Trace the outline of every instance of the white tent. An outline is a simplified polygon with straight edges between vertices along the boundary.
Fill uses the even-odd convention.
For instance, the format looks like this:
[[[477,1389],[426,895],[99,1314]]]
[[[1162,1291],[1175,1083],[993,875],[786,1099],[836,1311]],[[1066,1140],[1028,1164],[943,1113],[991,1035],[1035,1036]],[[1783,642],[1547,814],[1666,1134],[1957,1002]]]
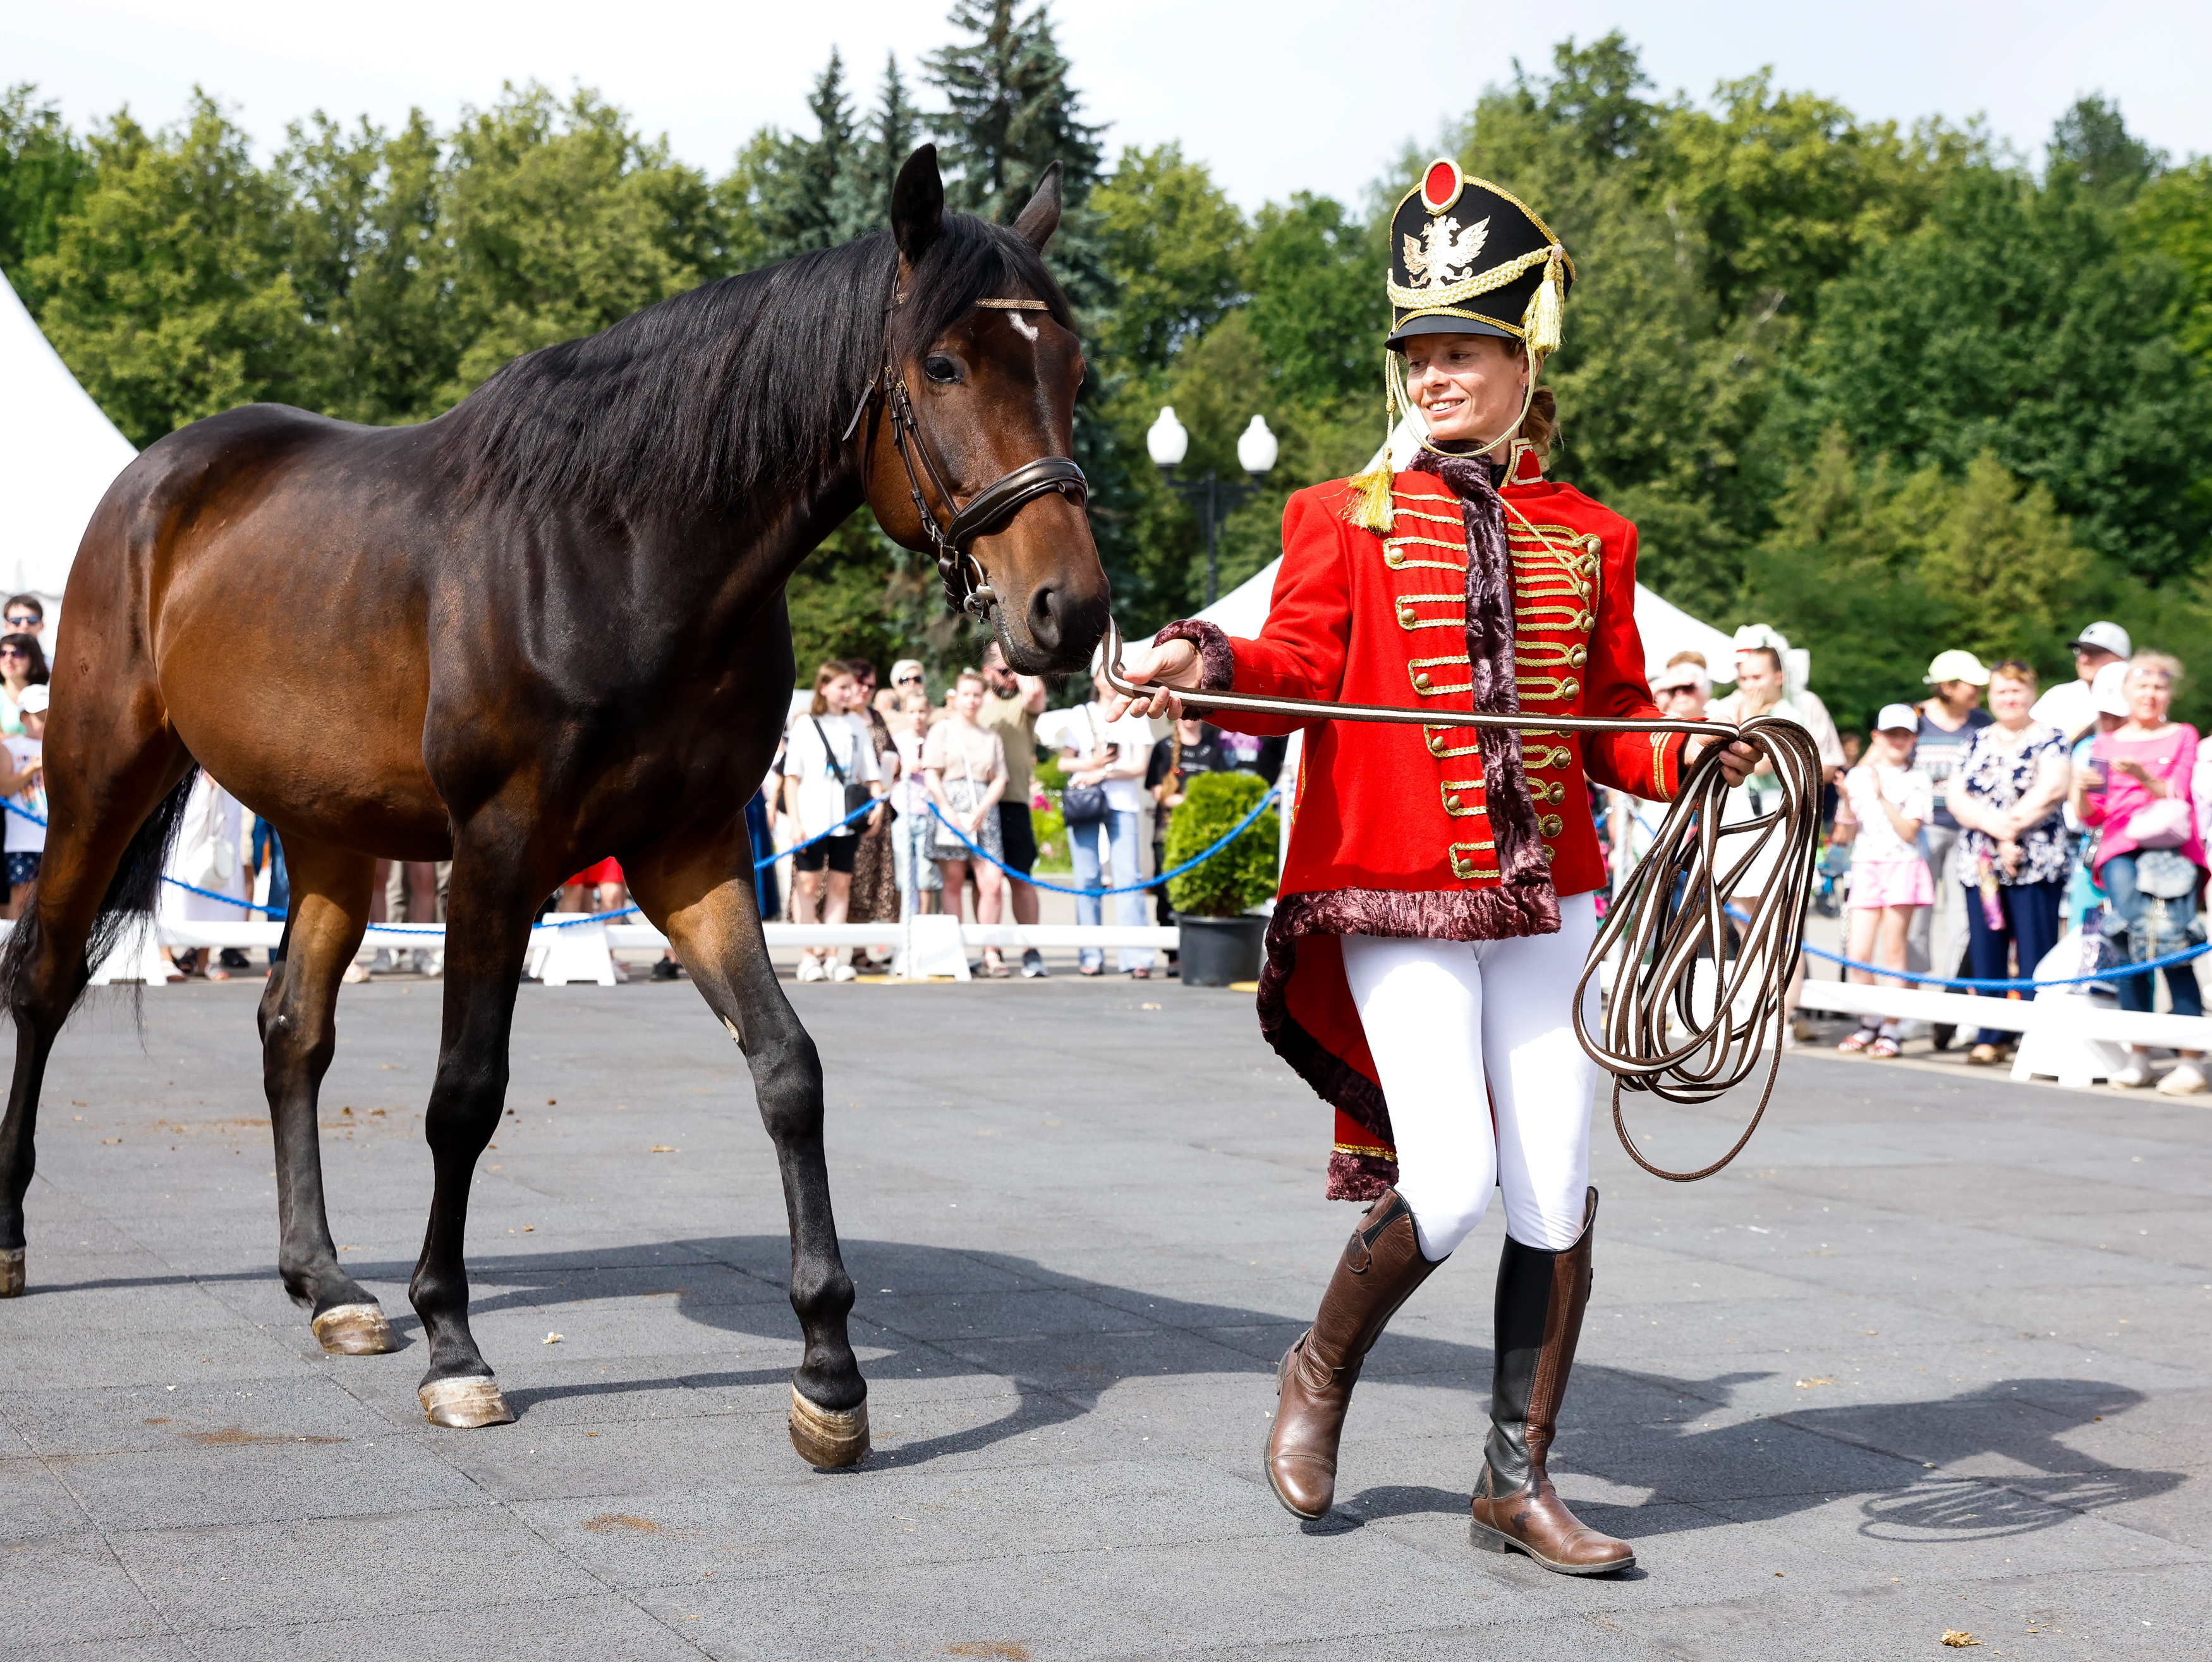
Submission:
[[[48,622],[46,637],[51,652],[67,576],[88,520],[108,486],[137,453],[94,402],[45,338],[3,274],[0,274],[0,502],[4,502],[5,539],[0,539],[0,582],[8,592],[34,592],[45,604]]]
[[[1644,648],[1648,674],[1656,675],[1677,652],[1700,652],[1717,682],[1732,682],[1735,652],[1731,636],[1673,605],[1639,583],[1636,590],[1635,615]],[[1217,625],[1229,634],[1247,638],[1258,635],[1267,616],[1275,579],[1281,562],[1279,558],[1195,616]],[[1389,441],[1393,465],[1401,471],[1410,462],[1419,440],[1410,416],[1401,422]],[[1382,455],[1379,449],[1369,469],[1379,464]]]

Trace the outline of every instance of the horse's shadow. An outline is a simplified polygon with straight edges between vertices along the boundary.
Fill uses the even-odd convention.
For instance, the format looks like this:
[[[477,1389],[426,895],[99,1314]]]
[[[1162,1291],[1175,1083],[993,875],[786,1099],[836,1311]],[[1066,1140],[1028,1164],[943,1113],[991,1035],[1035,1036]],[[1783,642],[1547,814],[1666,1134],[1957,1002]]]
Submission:
[[[1999,1536],[2048,1528],[2080,1514],[2170,1492],[2185,1474],[2115,1466],[2068,1447],[2065,1433],[2139,1405],[2143,1393],[2111,1382],[2024,1378],[2002,1380],[1945,1398],[1798,1409],[1761,1417],[1729,1417],[1735,1389],[1769,1377],[1758,1372],[1686,1379],[1583,1362],[1576,1365],[1571,1435],[1602,1441],[1603,1465],[1652,1497],[1638,1504],[1577,1502],[1594,1525],[1644,1535],[1778,1518],[1853,1492],[1863,1495],[1861,1532],[1896,1540]],[[1085,1278],[1007,1253],[863,1240],[843,1249],[863,1298],[854,1314],[871,1374],[904,1381],[1003,1377],[1015,1388],[1015,1407],[994,1421],[880,1447],[867,1464],[875,1470],[920,1465],[1083,1418],[1118,1384],[1229,1373],[1266,1376],[1305,1322],[1276,1313],[1175,1297]],[[675,1283],[680,1314],[708,1328],[788,1341],[793,1321],[782,1293],[790,1247],[781,1235],[691,1240],[650,1249],[657,1267],[641,1271],[637,1254],[526,1254],[480,1261],[477,1309],[634,1295],[641,1277]],[[1483,1426],[1492,1372],[1489,1349],[1413,1333],[1403,1321],[1378,1344],[1365,1376],[1458,1392],[1450,1417],[1473,1433]],[[1318,1530],[1343,1530],[1388,1517],[1464,1512],[1464,1492],[1417,1486],[1378,1486],[1346,1496]],[[582,1395],[691,1386],[781,1385],[788,1375],[780,1368],[520,1387],[508,1393],[514,1408]],[[1717,1506],[1666,1505],[1684,1474],[1735,1473],[1734,1492]],[[1796,1468],[1808,1453],[1835,1468],[1820,1493]],[[713,1272],[710,1285],[684,1286],[686,1263]],[[2007,1475],[1946,1476],[1961,1466]]]

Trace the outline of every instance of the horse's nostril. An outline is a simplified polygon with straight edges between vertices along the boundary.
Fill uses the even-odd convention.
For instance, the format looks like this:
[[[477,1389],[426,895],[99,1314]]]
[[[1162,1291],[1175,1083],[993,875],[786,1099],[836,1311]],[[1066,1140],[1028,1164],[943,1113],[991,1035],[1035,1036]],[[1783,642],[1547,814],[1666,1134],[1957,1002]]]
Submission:
[[[1039,649],[1048,653],[1054,652],[1061,640],[1062,626],[1059,591],[1050,586],[1041,586],[1033,593],[1028,610],[1027,623],[1031,640]]]

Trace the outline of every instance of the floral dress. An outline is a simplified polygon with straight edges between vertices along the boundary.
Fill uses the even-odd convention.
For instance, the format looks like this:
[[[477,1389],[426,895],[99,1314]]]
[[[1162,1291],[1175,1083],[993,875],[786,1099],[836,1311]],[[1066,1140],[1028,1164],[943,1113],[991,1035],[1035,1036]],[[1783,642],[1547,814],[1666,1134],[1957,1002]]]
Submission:
[[[2033,723],[2016,749],[2001,749],[1996,738],[2002,731],[1995,725],[1978,729],[1957,777],[1959,788],[1978,803],[2000,810],[2011,809],[2033,792],[2039,773],[2047,766],[2065,764],[2068,753],[2064,737],[2055,726]],[[1986,861],[2002,887],[2064,881],[2070,864],[2062,805],[2054,804],[2047,816],[2017,839],[2023,854],[2017,871],[2008,871],[1998,856],[1996,840],[1981,829],[1963,831],[1967,858],[1977,864]]]

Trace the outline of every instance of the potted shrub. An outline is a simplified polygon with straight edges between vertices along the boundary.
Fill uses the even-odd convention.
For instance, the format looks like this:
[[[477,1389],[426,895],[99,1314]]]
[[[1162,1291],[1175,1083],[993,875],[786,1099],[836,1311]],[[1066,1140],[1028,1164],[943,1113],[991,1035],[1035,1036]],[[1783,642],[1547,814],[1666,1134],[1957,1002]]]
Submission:
[[[1186,986],[1222,986],[1257,978],[1262,961],[1267,919],[1251,911],[1276,894],[1279,824],[1277,814],[1264,812],[1212,858],[1169,883],[1169,900],[1177,916],[1181,978]],[[1196,775],[1188,780],[1184,800],[1172,813],[1164,852],[1170,870],[1203,852],[1237,827],[1270,789],[1267,782],[1250,773],[1226,773]]]

